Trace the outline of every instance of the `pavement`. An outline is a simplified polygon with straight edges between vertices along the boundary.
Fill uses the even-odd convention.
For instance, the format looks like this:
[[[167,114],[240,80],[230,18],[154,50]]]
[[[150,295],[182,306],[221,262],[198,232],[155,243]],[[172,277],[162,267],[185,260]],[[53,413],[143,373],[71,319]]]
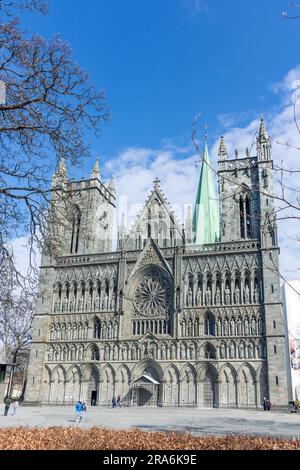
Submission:
[[[300,438],[300,413],[296,414],[287,412],[265,411],[259,410],[223,409],[176,408],[136,407],[116,408],[88,407],[84,417],[84,422],[76,424],[75,413],[75,407],[68,406],[36,407],[28,407],[18,406],[16,415],[12,415],[13,409],[10,408],[8,416],[3,416],[4,407],[0,408],[0,427],[37,427],[66,426],[78,426],[84,429],[97,426],[113,429],[124,430],[134,428],[145,431],[169,431],[188,432],[198,436],[214,434],[219,436],[229,434],[245,434],[282,437],[291,439]]]

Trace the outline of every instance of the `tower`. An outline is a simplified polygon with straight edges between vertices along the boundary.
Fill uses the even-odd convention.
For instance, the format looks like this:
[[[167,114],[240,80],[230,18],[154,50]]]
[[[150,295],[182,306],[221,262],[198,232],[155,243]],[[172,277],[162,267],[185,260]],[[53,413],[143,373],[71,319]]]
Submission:
[[[220,143],[218,167],[221,216],[221,242],[239,242],[244,240],[247,244],[244,249],[259,249],[259,262],[260,268],[255,279],[247,279],[247,273],[243,282],[248,282],[253,290],[258,289],[263,306],[265,322],[265,330],[266,350],[268,366],[268,386],[270,398],[273,403],[282,404],[287,402],[287,383],[285,363],[284,328],[280,295],[280,281],[277,238],[277,230],[274,203],[273,177],[272,173],[273,167],[270,139],[266,131],[264,120],[262,117],[256,144],[257,156],[251,156],[249,150],[245,150],[245,155],[240,158],[236,150],[234,154],[234,158],[229,160],[223,136]]]

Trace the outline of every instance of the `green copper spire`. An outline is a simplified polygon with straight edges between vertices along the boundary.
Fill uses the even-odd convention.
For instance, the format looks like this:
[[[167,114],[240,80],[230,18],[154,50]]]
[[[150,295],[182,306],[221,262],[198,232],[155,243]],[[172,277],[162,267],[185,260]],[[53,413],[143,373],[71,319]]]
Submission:
[[[194,242],[197,244],[208,244],[218,242],[220,237],[218,200],[217,202],[215,187],[215,180],[212,168],[211,169],[207,142],[205,142],[205,147],[204,154],[199,181],[193,217],[193,224]]]

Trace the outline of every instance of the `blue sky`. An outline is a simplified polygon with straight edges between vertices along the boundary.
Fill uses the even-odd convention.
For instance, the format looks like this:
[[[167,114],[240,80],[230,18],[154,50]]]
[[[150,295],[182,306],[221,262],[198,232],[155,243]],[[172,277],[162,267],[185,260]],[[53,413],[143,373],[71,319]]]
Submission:
[[[285,164],[286,169],[299,169],[299,151],[279,144],[287,142],[300,148],[300,138],[293,119],[292,92],[300,99],[300,21],[282,20],[281,15],[282,10],[292,11],[288,0],[89,0],[49,0],[50,12],[46,17],[26,15],[25,22],[27,29],[49,37],[57,33],[72,46],[76,60],[89,72],[97,86],[105,89],[112,119],[104,128],[100,139],[91,139],[92,157],[79,170],[70,169],[75,176],[87,176],[96,157],[100,155],[100,161],[103,177],[108,178],[114,173],[119,198],[115,230],[124,211],[129,226],[151,189],[153,179],[158,175],[163,189],[181,221],[185,220],[188,205],[193,205],[200,171],[195,165],[196,156],[191,143],[192,122],[196,113],[201,112],[205,115],[199,122],[199,139],[202,135],[205,122],[209,127],[209,144],[212,161],[215,165],[219,138],[223,133],[230,157],[237,147],[241,153],[252,142],[254,133],[258,130],[260,114],[264,114],[272,142],[275,165]],[[300,278],[299,245],[299,221],[288,220],[279,221],[279,236],[282,273],[289,279]],[[298,174],[287,175],[290,187],[299,187]],[[297,193],[286,189],[290,201],[296,203]],[[280,196],[279,176],[276,174],[276,193]],[[19,242],[19,256],[24,256],[21,242]],[[284,211],[285,215],[292,216],[291,212]]]
[[[40,15],[30,16],[29,29],[50,36],[58,32],[72,45],[76,60],[89,71],[97,85],[105,89],[112,114],[112,120],[104,130],[101,139],[93,144],[93,151],[102,155],[105,160],[128,146],[157,147],[167,138],[181,145],[189,145],[193,115],[200,111],[204,112],[212,140],[224,132],[224,126],[220,116],[234,113],[245,121],[271,110],[279,98],[270,91],[270,85],[281,80],[286,73],[297,64],[299,55],[300,23],[281,19],[281,10],[288,8],[289,0],[252,0],[248,2],[239,0],[119,0],[49,0],[50,13],[42,19]]]

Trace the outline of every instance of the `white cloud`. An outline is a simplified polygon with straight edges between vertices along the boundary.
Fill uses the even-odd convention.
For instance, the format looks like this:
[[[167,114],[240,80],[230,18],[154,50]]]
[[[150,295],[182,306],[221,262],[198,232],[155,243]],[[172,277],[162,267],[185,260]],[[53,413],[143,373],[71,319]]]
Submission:
[[[199,159],[191,147],[189,142],[182,146],[174,145],[166,139],[158,149],[131,147],[121,151],[117,157],[105,163],[106,171],[114,175],[119,203],[116,216],[115,231],[115,238],[122,213],[125,213],[127,226],[133,223],[137,214],[142,207],[153,185],[153,180],[158,176],[162,188],[174,209],[180,221],[184,221],[188,206],[194,203],[199,176],[200,168],[195,168],[195,161]],[[282,98],[281,103],[277,110],[265,118],[268,131],[271,137],[273,146],[273,156],[275,164],[279,166],[284,162],[285,168],[300,169],[300,150],[281,145],[276,142],[287,143],[300,147],[300,136],[295,126],[291,94],[300,82],[300,66],[289,72],[284,78],[282,82],[273,86],[273,90]],[[289,279],[300,278],[300,263],[299,254],[300,242],[295,241],[300,234],[298,221],[283,220],[279,222],[279,238],[281,249],[280,263],[283,275]],[[255,156],[256,150],[256,137],[259,126],[260,115],[256,115],[245,127],[239,127],[233,124],[237,121],[232,120],[232,124],[224,134],[229,156],[233,156],[236,148],[242,157],[247,146]],[[14,241],[16,258],[23,270],[26,266],[26,250],[24,246],[27,240],[23,237]],[[290,186],[299,188],[298,193],[286,189],[289,198],[297,203],[296,198],[300,193],[298,178],[298,174],[288,175],[285,180]],[[215,166],[218,151],[219,141],[212,144],[211,153],[213,164]],[[277,180],[280,174],[276,173],[276,192],[281,191]],[[286,213],[291,216],[292,211]]]

